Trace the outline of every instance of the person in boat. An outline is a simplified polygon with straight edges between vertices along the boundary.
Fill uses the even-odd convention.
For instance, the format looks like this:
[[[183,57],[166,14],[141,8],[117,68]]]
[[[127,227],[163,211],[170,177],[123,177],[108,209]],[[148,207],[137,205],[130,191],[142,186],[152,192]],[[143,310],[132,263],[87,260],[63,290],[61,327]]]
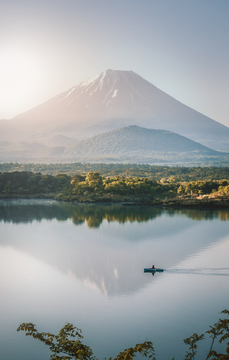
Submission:
[[[155,269],[155,267],[156,266],[152,265],[152,269]]]

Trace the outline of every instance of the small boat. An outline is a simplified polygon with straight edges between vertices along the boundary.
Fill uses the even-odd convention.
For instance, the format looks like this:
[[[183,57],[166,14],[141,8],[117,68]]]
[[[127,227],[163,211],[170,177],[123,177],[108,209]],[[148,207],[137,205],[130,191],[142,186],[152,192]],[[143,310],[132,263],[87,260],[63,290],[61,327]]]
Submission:
[[[165,269],[157,268],[144,268],[144,272],[149,272],[153,273],[158,272],[163,272],[164,270]]]

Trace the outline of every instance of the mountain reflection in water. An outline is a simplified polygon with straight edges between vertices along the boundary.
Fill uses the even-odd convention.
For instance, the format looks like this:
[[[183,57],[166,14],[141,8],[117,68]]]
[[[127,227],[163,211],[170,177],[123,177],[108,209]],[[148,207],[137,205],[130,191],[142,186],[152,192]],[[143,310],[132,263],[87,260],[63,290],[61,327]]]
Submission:
[[[229,234],[229,226],[222,227],[219,220],[225,220],[229,218],[229,212],[225,211],[175,210],[150,207],[111,205],[88,205],[84,204],[76,205],[51,201],[1,201],[0,206],[0,222],[17,224],[16,227],[9,226],[3,227],[0,245],[9,246],[43,262],[76,279],[84,285],[108,296],[124,295],[138,292],[150,283],[162,278],[165,274],[144,274],[142,268],[152,266],[153,261],[157,266],[168,269],[175,266],[192,254],[196,254],[202,249],[215,243],[222,237]],[[192,220],[207,220],[203,223]],[[208,220],[217,219],[215,224]],[[26,225],[31,222],[31,226]]]

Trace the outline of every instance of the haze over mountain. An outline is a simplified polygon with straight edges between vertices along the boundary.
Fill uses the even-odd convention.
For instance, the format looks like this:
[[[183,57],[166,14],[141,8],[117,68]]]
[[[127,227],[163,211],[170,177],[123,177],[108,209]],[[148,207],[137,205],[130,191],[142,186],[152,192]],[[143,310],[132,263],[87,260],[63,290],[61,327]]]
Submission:
[[[122,128],[121,128],[104,133],[85,140],[83,140],[76,144],[73,144],[65,148],[64,155],[68,157],[80,157],[89,158],[100,155],[104,156],[117,155],[124,157],[133,157],[138,156],[143,158],[147,156],[152,157],[157,152],[170,153],[184,153],[188,154],[193,153],[193,156],[198,155],[202,155],[213,156],[219,153],[191,140],[175,133],[164,130],[147,129],[134,125]]]
[[[110,162],[155,163],[193,163],[215,161],[228,160],[228,156],[204,146],[187,138],[172,132],[171,131],[148,129],[134,125],[126,127],[112,130],[78,142],[71,143],[71,139],[67,138],[60,139],[71,144],[66,146],[55,146],[57,139],[55,138],[49,139],[45,145],[37,142],[32,143],[22,142],[17,142],[13,143],[6,141],[0,143],[0,158],[6,161],[12,161],[12,159],[19,161],[37,161],[42,162],[46,161],[61,162],[83,161],[90,162]],[[46,146],[52,144],[54,146]]]
[[[43,142],[47,139],[61,135],[77,139],[88,138],[92,136],[125,126],[136,125],[147,128],[171,131],[180,134],[211,148],[225,150],[229,150],[229,128],[190,108],[171,97],[132,71],[121,71],[107,70],[94,77],[82,82],[57,96],[38,106],[9,120],[0,120],[0,140],[17,141],[34,141]]]

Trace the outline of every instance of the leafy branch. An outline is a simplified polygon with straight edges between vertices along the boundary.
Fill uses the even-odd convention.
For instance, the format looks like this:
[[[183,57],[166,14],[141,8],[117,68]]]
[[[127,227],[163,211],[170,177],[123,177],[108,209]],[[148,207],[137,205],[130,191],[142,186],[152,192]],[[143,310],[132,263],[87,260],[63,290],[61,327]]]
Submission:
[[[83,336],[81,335],[82,331],[71,324],[67,322],[61,329],[57,335],[43,332],[38,332],[33,323],[23,323],[18,327],[17,331],[25,331],[25,336],[31,336],[34,338],[39,340],[49,346],[51,353],[50,360],[70,360],[74,359],[85,360],[97,360],[90,347],[82,343]],[[209,351],[206,356],[206,360],[229,360],[229,318],[221,319],[221,318],[206,332],[212,339]],[[155,351],[152,342],[146,340],[145,342],[138,344],[119,353],[113,360],[132,360],[136,355],[138,353],[144,357],[154,360],[156,360],[155,355]],[[197,353],[197,343],[202,340],[204,340],[204,334],[199,335],[195,333],[188,338],[184,339],[184,343],[189,346],[189,348],[185,356],[184,360],[194,360]],[[225,353],[219,353],[214,350],[213,347],[217,338],[220,344],[221,344],[227,340]],[[229,310],[224,310],[220,313],[229,316]],[[108,360],[112,360],[111,356]]]

